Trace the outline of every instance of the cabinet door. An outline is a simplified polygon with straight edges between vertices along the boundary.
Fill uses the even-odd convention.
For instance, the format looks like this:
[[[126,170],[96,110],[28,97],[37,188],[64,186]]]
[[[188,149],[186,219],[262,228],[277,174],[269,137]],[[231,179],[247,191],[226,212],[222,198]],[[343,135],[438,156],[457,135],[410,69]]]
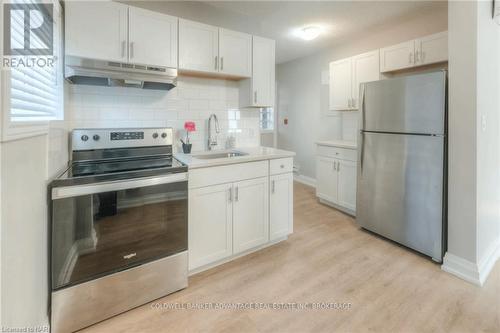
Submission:
[[[250,77],[252,69],[252,35],[220,28],[219,31],[219,52],[220,62],[219,71],[225,74],[243,77]]]
[[[275,90],[274,92],[275,80],[275,41],[261,37],[253,36],[253,51],[252,90],[252,106],[265,107],[274,107],[274,98]]]
[[[329,86],[330,110],[345,110],[350,109],[350,100],[352,96],[352,62],[351,58],[340,60],[341,61],[331,62],[329,67],[330,71]]]
[[[127,34],[128,6],[118,3],[109,1],[103,2],[77,2],[69,1],[65,3],[65,53],[68,55],[101,60],[123,62],[127,62]]]
[[[416,60],[417,64],[422,65],[430,64],[434,63],[443,62],[448,60],[448,35],[447,31],[435,34],[422,38],[416,40]]]
[[[232,184],[223,184],[194,189],[190,189],[189,194],[189,231],[188,235],[189,257],[189,269],[194,269],[201,266],[206,265],[229,256],[232,254],[232,209],[231,196],[230,192],[232,188]]]
[[[413,40],[407,42],[384,48],[380,49],[380,71],[385,72],[408,68],[415,66],[415,59],[414,55],[415,49],[415,43]]]
[[[256,247],[267,242],[269,238],[269,216],[268,177],[263,177],[234,183],[233,220],[233,240],[234,254]]]
[[[321,198],[328,201],[333,203],[337,203],[338,195],[338,177],[336,169],[336,162],[334,159],[322,157],[317,157],[316,165],[317,169],[316,176],[317,178],[316,195]]]
[[[270,177],[270,225],[270,239],[271,241],[278,238],[286,236],[293,232],[293,177],[292,173],[284,173],[286,174],[275,175]]]
[[[344,160],[337,160],[338,180],[338,205],[349,209],[355,212],[356,204],[356,186],[357,166],[356,162]]]
[[[359,92],[359,87],[361,83],[379,80],[380,76],[380,71],[379,50],[366,53],[356,56],[352,58],[352,72],[353,70],[352,80],[353,84],[352,89],[353,108],[358,108]]]
[[[134,7],[129,7],[129,62],[148,65],[171,67],[177,67],[177,30],[178,18]]]
[[[216,27],[196,22],[182,19],[179,19],[179,69],[203,72],[218,72],[218,28]]]

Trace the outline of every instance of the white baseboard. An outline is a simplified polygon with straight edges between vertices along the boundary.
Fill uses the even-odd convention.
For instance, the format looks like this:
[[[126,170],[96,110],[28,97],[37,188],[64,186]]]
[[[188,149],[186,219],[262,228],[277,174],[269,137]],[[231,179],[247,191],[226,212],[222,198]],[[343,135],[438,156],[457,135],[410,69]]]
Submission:
[[[294,174],[294,180],[298,182],[315,188],[316,186],[316,179],[306,176],[302,175]]]
[[[448,252],[445,255],[441,268],[445,271],[476,285],[481,286],[483,285],[495,264],[500,258],[500,238],[496,243],[492,244],[486,255],[477,264],[455,255]]]

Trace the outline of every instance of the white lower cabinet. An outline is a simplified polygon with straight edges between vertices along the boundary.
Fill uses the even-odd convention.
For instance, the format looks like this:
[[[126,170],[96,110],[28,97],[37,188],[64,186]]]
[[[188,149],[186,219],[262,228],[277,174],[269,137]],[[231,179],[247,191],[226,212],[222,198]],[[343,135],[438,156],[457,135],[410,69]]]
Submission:
[[[293,174],[291,172],[283,174],[275,175],[270,175],[270,233],[270,241],[284,237],[293,232]]]
[[[274,160],[243,163],[189,170],[189,226],[188,235],[189,271],[198,271],[217,263],[227,261],[231,257],[253,249],[265,246],[290,234],[293,229],[293,178],[292,174],[293,158],[284,158]]]
[[[337,187],[338,189],[338,178],[336,169],[335,160],[331,158],[321,157],[317,157],[316,168],[317,166],[317,183],[316,192],[318,197],[322,198],[331,202],[337,202],[338,194]]]
[[[188,241],[189,245],[189,269],[196,268],[227,257],[231,255],[233,251],[232,242],[232,219],[233,219],[231,198],[232,184],[223,184],[193,189],[189,190],[189,237]]]
[[[242,181],[234,184],[233,189],[234,193],[233,198],[233,249],[235,254],[259,246],[269,241],[269,230],[268,207],[269,203],[268,192],[268,177]]]
[[[317,197],[338,208],[346,212],[354,215],[356,208],[356,189],[357,167],[355,150],[346,149],[322,146],[318,146],[318,153],[323,154],[316,157],[316,172],[317,182],[316,193]]]
[[[356,206],[356,186],[357,166],[356,162],[345,160],[337,160],[338,184],[338,204],[343,207],[345,207],[355,212]]]

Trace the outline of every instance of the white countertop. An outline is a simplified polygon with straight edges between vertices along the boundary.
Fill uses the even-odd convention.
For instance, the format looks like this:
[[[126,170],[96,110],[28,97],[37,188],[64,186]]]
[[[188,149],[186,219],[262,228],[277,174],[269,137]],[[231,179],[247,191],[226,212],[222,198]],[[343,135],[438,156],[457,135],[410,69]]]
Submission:
[[[357,143],[353,141],[337,140],[328,140],[326,141],[317,141],[316,143],[317,145],[328,146],[343,148],[352,149],[357,149]]]
[[[265,147],[252,147],[250,148],[236,148],[228,150],[216,150],[209,152],[195,152],[191,154],[178,153],[173,155],[176,159],[185,164],[191,169],[239,163],[283,158],[296,156],[295,152]],[[245,153],[248,155],[225,158],[203,159],[193,157],[197,155],[216,153],[230,152],[231,151],[236,151]]]

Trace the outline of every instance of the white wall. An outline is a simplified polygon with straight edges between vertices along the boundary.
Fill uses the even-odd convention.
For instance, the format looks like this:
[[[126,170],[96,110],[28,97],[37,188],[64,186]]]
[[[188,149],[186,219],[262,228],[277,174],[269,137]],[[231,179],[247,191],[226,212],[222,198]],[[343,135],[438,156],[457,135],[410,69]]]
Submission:
[[[282,64],[277,66],[278,101],[278,147],[291,150],[297,153],[295,163],[300,166],[300,173],[308,177],[315,178],[315,141],[326,139],[342,139],[356,141],[357,125],[357,112],[345,112],[329,113],[334,116],[328,116],[328,85],[321,83],[322,72],[328,71],[329,62],[423,36],[434,33],[447,30],[447,10],[443,9],[429,12],[419,12],[365,32],[346,41],[343,46],[325,50],[321,53]],[[282,121],[286,116],[289,120],[289,125],[285,126]]]
[[[492,3],[488,1],[472,1],[468,2],[451,2],[449,6],[449,178],[448,250],[443,265],[444,269],[476,284],[483,284],[500,253],[500,178],[498,174],[500,167],[500,138],[499,134],[500,118],[500,27],[491,19]]]
[[[260,144],[259,109],[238,109],[239,91],[238,82],[227,80],[187,77],[179,77],[177,87],[169,91],[144,90],[132,88],[118,88],[69,85],[67,98],[70,129],[82,127],[92,128],[111,127],[160,127],[164,126],[173,127],[176,133],[175,147],[180,150],[180,138],[185,137],[184,122],[189,120],[196,122],[196,131],[190,136],[194,151],[206,150],[207,135],[207,121],[211,113],[217,114],[222,132],[218,135],[218,149],[225,149],[228,136],[234,136],[238,147],[255,146]]]
[[[47,324],[48,278],[47,225],[47,136],[43,135],[25,139],[1,143],[1,156],[2,238],[1,242],[2,250],[2,325],[9,327],[30,327]]]

